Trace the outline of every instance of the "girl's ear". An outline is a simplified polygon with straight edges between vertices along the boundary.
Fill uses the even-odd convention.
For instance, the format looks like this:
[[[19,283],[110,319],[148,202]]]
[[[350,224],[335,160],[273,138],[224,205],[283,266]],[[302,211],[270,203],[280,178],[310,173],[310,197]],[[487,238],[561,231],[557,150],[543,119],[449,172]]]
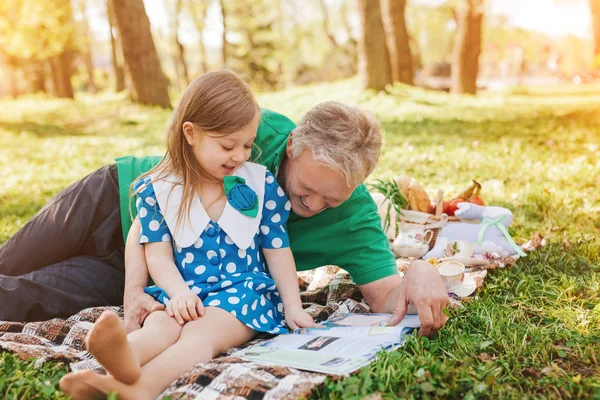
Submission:
[[[197,135],[194,126],[191,122],[187,121],[183,123],[182,128],[183,132],[185,136],[186,140],[190,146],[193,146],[195,142]]]

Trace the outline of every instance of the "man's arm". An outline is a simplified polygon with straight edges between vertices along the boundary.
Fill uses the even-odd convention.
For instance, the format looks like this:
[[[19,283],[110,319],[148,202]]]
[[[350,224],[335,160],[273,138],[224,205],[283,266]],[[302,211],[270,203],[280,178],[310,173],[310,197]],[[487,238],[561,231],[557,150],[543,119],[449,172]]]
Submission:
[[[443,312],[448,303],[448,297],[442,281],[434,266],[422,260],[417,260],[411,264],[404,278],[397,275],[389,276],[370,283],[358,286],[361,292],[374,312],[393,313],[394,315],[389,325],[395,325],[402,321],[404,315],[418,313],[421,324],[419,334],[423,336],[430,336],[445,325],[447,319]]]
[[[124,316],[125,328],[128,333],[140,328],[144,320],[151,312],[164,309],[164,305],[154,300],[154,298],[145,293],[144,289],[148,283],[148,269],[145,256],[144,247],[138,243],[140,235],[141,226],[137,218],[128,233],[125,250],[125,278],[124,301]]]

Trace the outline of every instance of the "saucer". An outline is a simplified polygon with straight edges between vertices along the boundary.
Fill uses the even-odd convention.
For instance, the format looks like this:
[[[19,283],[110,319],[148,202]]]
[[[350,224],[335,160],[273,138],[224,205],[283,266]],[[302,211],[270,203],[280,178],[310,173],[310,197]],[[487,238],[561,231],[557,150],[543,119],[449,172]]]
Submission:
[[[467,297],[473,293],[477,288],[475,280],[469,274],[465,274],[463,282],[459,285],[454,286],[447,291],[461,297]]]
[[[442,258],[438,260],[441,261],[455,261],[461,263],[466,266],[483,266],[491,264],[488,260],[484,259],[475,258],[457,257],[445,257],[447,258]]]

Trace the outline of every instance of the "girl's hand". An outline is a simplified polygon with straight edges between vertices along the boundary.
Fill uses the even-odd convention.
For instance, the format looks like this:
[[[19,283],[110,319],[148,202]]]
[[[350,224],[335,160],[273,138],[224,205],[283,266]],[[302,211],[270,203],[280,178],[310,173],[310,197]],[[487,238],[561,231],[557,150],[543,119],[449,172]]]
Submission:
[[[204,315],[204,307],[202,302],[196,294],[190,290],[187,290],[176,295],[171,299],[166,307],[166,312],[172,317],[181,325],[188,321],[195,320]]]
[[[300,307],[298,308],[285,309],[285,319],[288,326],[292,330],[300,328],[314,328],[322,326],[315,323],[310,315]]]

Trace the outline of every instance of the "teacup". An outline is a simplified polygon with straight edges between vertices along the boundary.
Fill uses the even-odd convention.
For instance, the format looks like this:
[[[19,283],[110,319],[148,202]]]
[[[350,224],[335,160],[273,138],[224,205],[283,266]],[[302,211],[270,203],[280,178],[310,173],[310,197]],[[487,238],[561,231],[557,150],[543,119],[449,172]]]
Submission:
[[[473,254],[473,243],[469,241],[448,241],[448,243],[444,253],[446,257],[469,258],[471,258]]]
[[[437,269],[447,290],[451,290],[452,288],[462,284],[464,278],[465,272],[465,268],[464,264],[454,261],[446,261],[437,265]]]

